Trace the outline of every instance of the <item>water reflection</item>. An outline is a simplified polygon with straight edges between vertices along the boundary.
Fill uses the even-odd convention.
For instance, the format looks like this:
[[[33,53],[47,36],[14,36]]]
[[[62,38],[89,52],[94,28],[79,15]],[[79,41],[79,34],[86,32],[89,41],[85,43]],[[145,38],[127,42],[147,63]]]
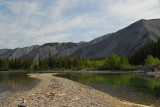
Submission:
[[[3,94],[4,97],[6,95],[4,95],[6,92],[8,97],[8,93],[16,92],[19,91],[23,91],[28,90],[34,87],[38,81],[37,79],[32,78],[28,77],[26,72],[0,72],[0,100]]]
[[[79,82],[86,84],[93,87],[97,89],[108,93],[119,98],[136,102],[139,102],[147,104],[154,103],[160,103],[160,79],[146,78],[141,76],[137,74],[129,73],[102,73],[98,74],[84,73],[62,73],[57,75],[57,76],[63,77]]]

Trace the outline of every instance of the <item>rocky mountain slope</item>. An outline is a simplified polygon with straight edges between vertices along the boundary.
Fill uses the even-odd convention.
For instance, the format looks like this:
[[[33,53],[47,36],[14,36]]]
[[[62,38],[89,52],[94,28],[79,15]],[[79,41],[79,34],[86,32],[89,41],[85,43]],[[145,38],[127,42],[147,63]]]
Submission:
[[[154,41],[156,41],[159,37],[160,39],[160,19],[156,19],[152,20],[140,20],[123,29],[116,32],[117,33],[110,34],[112,35],[95,44],[93,44],[83,47],[71,55],[73,56],[77,56],[95,58],[99,58],[109,56],[113,53],[116,53],[121,55],[124,54],[128,54],[132,52],[137,48],[138,48],[146,43],[153,40]]]
[[[150,20],[140,20],[130,25],[129,26],[114,33],[105,35],[95,39],[89,42],[71,43],[73,42],[65,43],[47,43],[41,46],[34,46],[22,48],[17,48],[12,50],[8,49],[1,49],[0,52],[0,58],[8,58],[12,59],[13,58],[17,58],[32,59],[36,60],[39,58],[46,58],[50,55],[49,54],[53,57],[67,56],[74,57],[80,57],[97,58],[101,58],[109,56],[113,53],[116,53],[120,55],[132,53],[135,49],[140,47],[146,43],[150,41],[157,41],[158,38],[160,38],[160,19],[154,19]]]

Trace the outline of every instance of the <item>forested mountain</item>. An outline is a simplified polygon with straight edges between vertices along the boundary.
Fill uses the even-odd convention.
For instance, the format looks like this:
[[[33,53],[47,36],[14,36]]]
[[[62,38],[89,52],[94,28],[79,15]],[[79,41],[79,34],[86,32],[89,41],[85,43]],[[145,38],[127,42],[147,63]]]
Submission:
[[[71,43],[73,42],[65,43],[47,43],[41,46],[34,46],[22,48],[18,48],[11,50],[3,50],[5,49],[0,50],[0,58],[8,58],[10,59],[15,58],[32,59],[36,60],[40,58],[43,59],[50,56],[53,57],[59,57],[63,56],[78,57],[97,58],[103,58],[109,56],[113,53],[115,53],[119,55],[125,55],[129,54],[133,52],[140,47],[147,43],[151,41],[157,41],[160,36],[160,19],[144,20],[144,19],[136,22],[123,29],[120,30],[114,33],[108,34],[95,39],[89,42]]]

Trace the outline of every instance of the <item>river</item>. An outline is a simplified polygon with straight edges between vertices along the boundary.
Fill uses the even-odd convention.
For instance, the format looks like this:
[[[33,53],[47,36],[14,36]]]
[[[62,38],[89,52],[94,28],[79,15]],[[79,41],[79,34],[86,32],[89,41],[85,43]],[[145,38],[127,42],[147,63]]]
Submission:
[[[25,91],[30,89],[34,87],[38,81],[37,79],[32,78],[28,77],[27,73],[25,72],[20,71],[18,72],[12,71],[8,71],[2,72],[1,70],[0,75],[0,100],[3,100],[4,99],[13,93],[21,91]]]
[[[57,76],[70,79],[84,84],[92,87],[96,89],[111,95],[112,96],[118,98],[122,100],[126,100],[131,102],[143,104],[152,105],[160,105],[160,79],[149,78],[143,77],[140,75],[136,73],[103,73],[105,72],[99,73],[77,73],[74,72],[70,73],[63,73],[57,74]]]

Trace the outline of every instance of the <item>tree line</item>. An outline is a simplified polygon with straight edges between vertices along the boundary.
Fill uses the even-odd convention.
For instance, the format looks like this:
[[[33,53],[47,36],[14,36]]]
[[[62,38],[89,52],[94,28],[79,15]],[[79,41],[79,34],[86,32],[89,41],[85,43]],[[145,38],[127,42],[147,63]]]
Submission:
[[[93,60],[92,60],[85,58],[77,58],[79,57],[75,58],[68,57],[52,58],[50,57],[45,59],[40,59],[40,57],[38,61],[28,60],[26,60],[18,58],[12,59],[11,60],[7,59],[0,59],[0,69],[1,71],[14,70],[49,70],[56,69],[54,70],[62,69],[60,70],[71,69],[75,70],[88,69],[95,69],[99,66],[103,65],[104,61],[103,59]]]
[[[160,40],[159,38],[157,42],[151,42],[143,46],[130,55],[126,55],[120,56],[116,54],[113,53],[112,56],[106,58],[100,59],[92,59],[76,57],[77,58],[65,57],[61,57],[57,58],[55,57],[51,57],[50,52],[48,58],[44,59],[39,58],[37,61],[31,60],[22,59],[18,58],[12,59],[0,59],[0,71],[15,70],[67,70],[65,69],[74,70],[135,70],[139,68],[140,66],[137,65],[143,65],[160,64],[160,59],[159,61],[160,55]]]
[[[130,64],[137,65],[145,65],[145,58],[146,60],[149,55],[153,57],[154,58],[158,59],[159,61],[160,57],[160,39],[158,39],[157,42],[152,41],[143,46],[136,50],[135,51],[133,54],[129,55],[129,60]]]
[[[116,70],[120,70],[131,69],[132,67],[133,66],[129,64],[128,57],[126,56],[118,56],[117,54],[113,54],[112,56],[107,58],[101,59],[95,59],[81,58],[79,57],[75,58],[67,57],[51,58],[51,57],[44,59],[39,59],[38,61],[28,60],[21,59],[17,58],[9,60],[10,59],[0,59],[0,69],[1,71],[14,70],[67,70],[65,69],[74,70],[109,70],[107,69]]]

